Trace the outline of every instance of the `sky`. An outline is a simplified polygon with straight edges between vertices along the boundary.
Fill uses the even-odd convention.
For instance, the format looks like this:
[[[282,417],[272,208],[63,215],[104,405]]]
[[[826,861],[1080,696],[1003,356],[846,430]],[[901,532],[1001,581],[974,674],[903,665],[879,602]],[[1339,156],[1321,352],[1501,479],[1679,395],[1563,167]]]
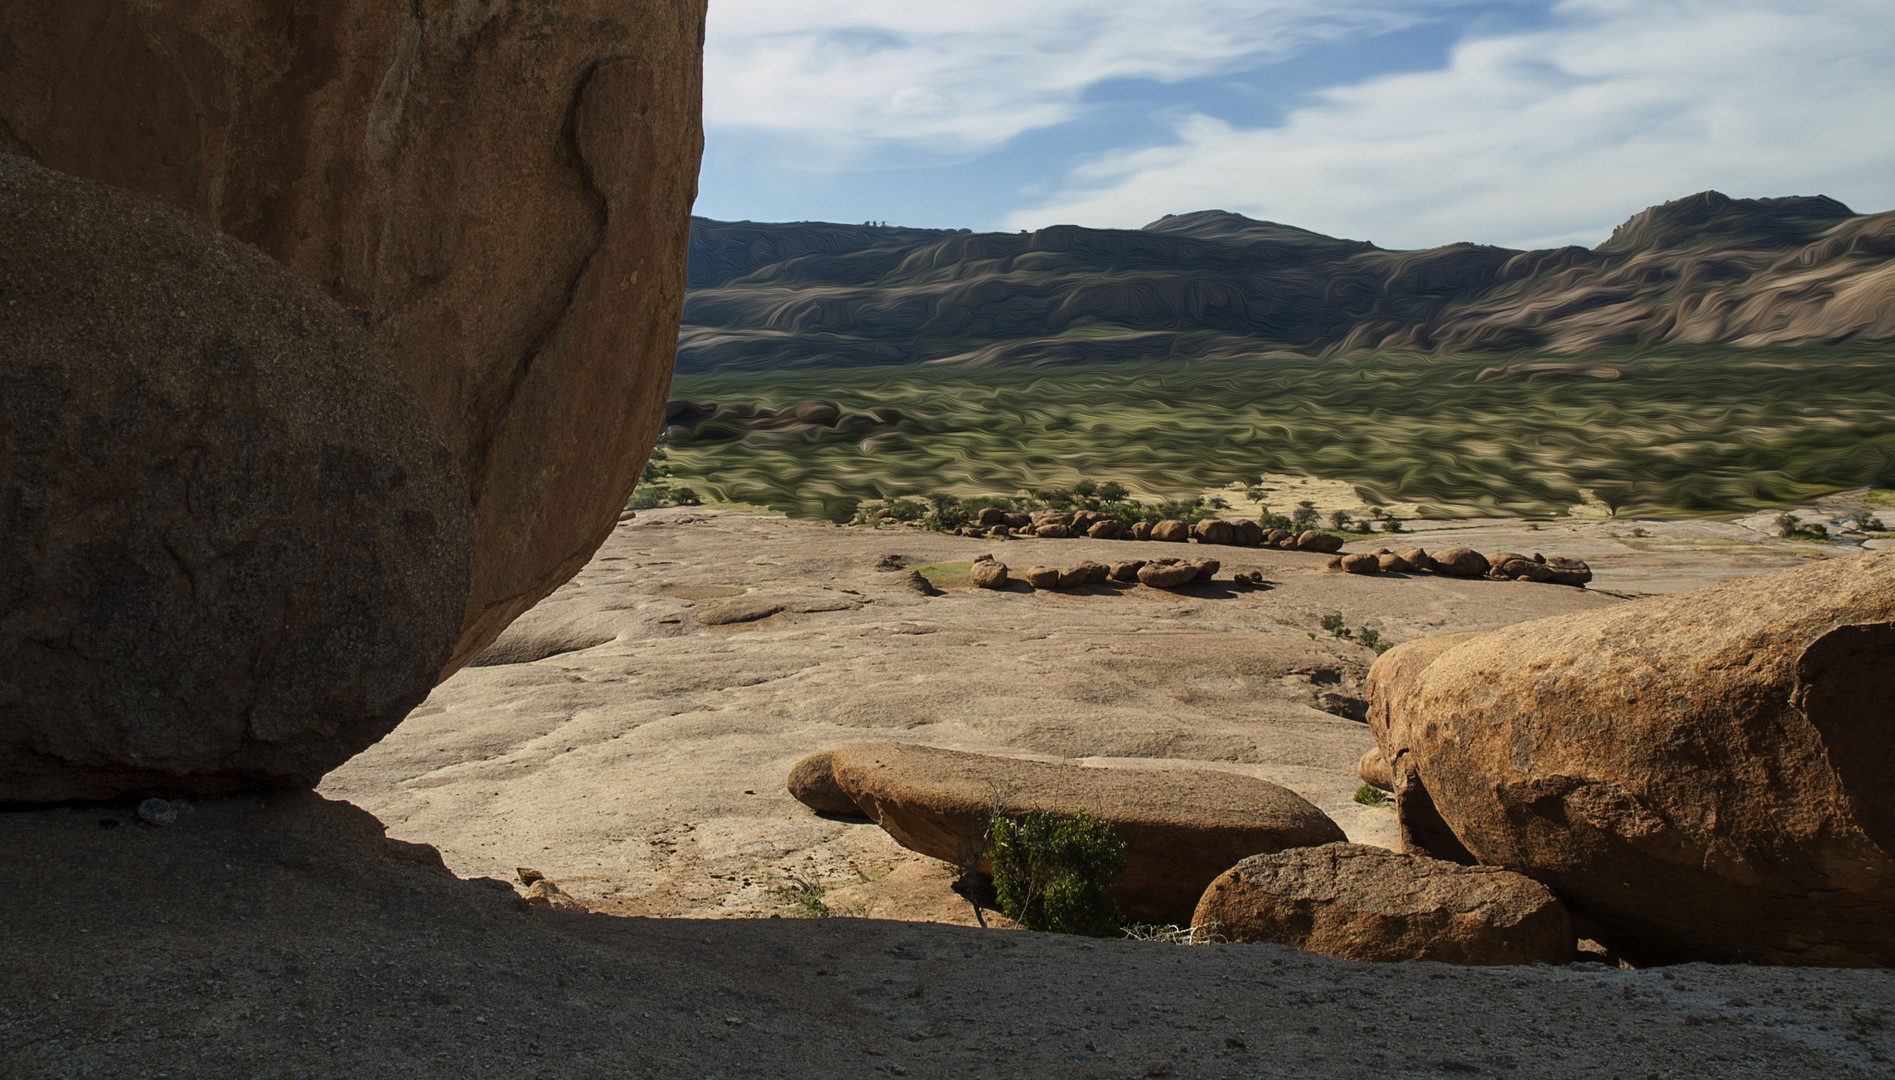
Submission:
[[[813,220],[1010,231],[1062,223],[1135,229],[1167,214],[1217,208],[1400,249],[1467,241],[1518,247],[1595,244],[1639,208],[1713,188],[1735,197],[1827,194],[1864,213],[1895,208],[1895,3],[1890,0],[1247,0],[711,0],[705,71],[706,148],[696,213],[725,220]]]

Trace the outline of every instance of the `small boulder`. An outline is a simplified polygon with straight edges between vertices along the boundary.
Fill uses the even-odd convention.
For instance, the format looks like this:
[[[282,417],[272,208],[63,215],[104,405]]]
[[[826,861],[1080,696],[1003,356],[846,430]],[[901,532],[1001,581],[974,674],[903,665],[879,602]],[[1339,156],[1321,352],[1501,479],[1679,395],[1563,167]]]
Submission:
[[[1185,923],[1209,882],[1247,855],[1343,840],[1340,828],[1311,803],[1281,786],[1235,773],[1186,769],[1149,770],[1094,768],[887,743],[859,743],[833,750],[835,781],[902,846],[961,866],[977,860],[986,869],[981,840],[994,813],[1014,815],[1037,809],[1059,816],[1083,811],[1105,820],[1126,847],[1127,868],[1115,884],[1121,906],[1130,919]]]
[[[1058,587],[1061,575],[1061,569],[1037,565],[1028,568],[1024,574],[1024,580],[1035,589],[1053,589]]]
[[[1526,876],[1495,867],[1467,866],[1371,846],[1342,842],[1255,855],[1238,863],[1209,884],[1195,911],[1192,925],[1216,925],[1220,934],[1231,941],[1272,941],[1338,958],[1377,962],[1418,960],[1468,965],[1563,964],[1574,958],[1575,938],[1570,915],[1550,889]]]
[[[1239,546],[1254,547],[1260,546],[1264,541],[1264,531],[1259,523],[1247,520],[1233,523],[1236,534],[1236,542]]]
[[[1004,524],[1007,516],[1006,512],[998,508],[992,507],[987,507],[979,510],[976,520],[978,525],[989,528]]]
[[[1407,573],[1413,570],[1415,566],[1399,554],[1390,552],[1376,556],[1380,572],[1385,573]]]
[[[1196,571],[1195,581],[1202,582],[1210,582],[1221,567],[1219,560],[1202,559],[1192,561]]]
[[[1110,578],[1111,569],[1108,565],[1090,561],[1081,564],[1086,571],[1085,584],[1102,584]]]
[[[1091,510],[1082,510],[1074,513],[1068,525],[1075,536],[1087,535],[1095,524],[1107,519],[1107,515]]]
[[[1139,521],[1132,524],[1131,533],[1133,539],[1142,541],[1151,539],[1152,526],[1149,522]]]
[[[1271,529],[1263,534],[1263,543],[1270,545],[1277,545],[1286,540],[1293,539],[1292,534],[1282,529]]]
[[[1297,550],[1329,554],[1337,553],[1343,545],[1343,538],[1327,532],[1311,530],[1300,534],[1295,541]]]
[[[1277,542],[1275,546],[1283,550],[1297,550],[1298,543],[1296,536],[1289,536]]]
[[[521,902],[528,907],[559,912],[583,914],[590,912],[586,905],[566,892],[550,879],[540,878],[526,888]]]
[[[1010,539],[1012,534],[1011,528],[1004,524],[994,526],[986,531],[985,535],[990,538],[999,539]]]
[[[970,571],[970,580],[975,587],[985,589],[1002,589],[1009,583],[1009,571],[1006,565],[995,560],[990,556],[984,556],[971,565]]]
[[[1017,532],[1023,530],[1030,529],[1034,523],[1030,515],[1023,513],[1007,513],[1002,523],[1011,530]]]
[[[1146,563],[1136,571],[1137,577],[1141,583],[1153,588],[1170,589],[1179,587],[1197,580],[1198,569],[1196,565],[1178,560],[1167,559]]]
[[[1041,538],[1062,539],[1071,537],[1072,533],[1068,526],[1057,523],[1048,523],[1035,526],[1034,534]]]
[[[1410,547],[1395,552],[1415,570],[1427,570],[1430,565],[1428,553],[1422,547]]]
[[[1325,562],[1326,570],[1332,572],[1342,572],[1343,555],[1333,555]]]
[[[1203,544],[1233,545],[1236,539],[1236,532],[1229,522],[1215,519],[1203,519],[1191,527],[1191,535]]]
[[[1380,573],[1381,567],[1379,556],[1364,553],[1343,555],[1340,559],[1340,569],[1346,573],[1366,575]]]
[[[1429,556],[1428,568],[1435,573],[1447,576],[1466,578],[1480,577],[1487,573],[1490,563],[1486,557],[1470,548],[1456,547],[1433,553]]]
[[[805,756],[794,765],[787,779],[787,788],[792,796],[816,813],[831,816],[859,818],[864,816],[852,799],[837,786],[833,773],[833,759],[831,751],[822,751]]]
[[[1090,573],[1090,564],[1082,563],[1060,569],[1058,575],[1058,588],[1067,589],[1078,587],[1087,583]]]
[[[1139,570],[1147,564],[1144,560],[1130,560],[1110,564],[1110,576],[1112,580],[1130,583],[1138,581]]]
[[[1367,784],[1385,792],[1394,792],[1394,783],[1391,769],[1379,746],[1372,746],[1358,759],[1358,776]]]
[[[1187,542],[1190,536],[1190,527],[1182,520],[1168,519],[1159,522],[1151,528],[1150,539],[1162,542]]]
[[[1095,539],[1118,539],[1122,536],[1124,529],[1123,523],[1116,519],[1106,518],[1091,525],[1086,532],[1088,536]]]
[[[1554,556],[1547,558],[1545,565],[1548,572],[1547,580],[1555,584],[1582,588],[1592,580],[1593,576],[1588,564],[1580,559]]]

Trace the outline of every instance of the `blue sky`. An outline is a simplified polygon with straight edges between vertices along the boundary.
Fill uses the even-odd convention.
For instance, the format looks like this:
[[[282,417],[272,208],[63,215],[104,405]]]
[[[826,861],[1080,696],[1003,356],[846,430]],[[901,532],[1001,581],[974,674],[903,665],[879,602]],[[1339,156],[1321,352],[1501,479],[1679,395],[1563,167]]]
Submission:
[[[1597,242],[1634,210],[1711,187],[1735,196],[1827,193],[1864,212],[1895,207],[1895,2],[1877,0],[963,0],[951,5],[892,0],[712,0],[706,57],[706,147],[697,213],[725,219],[867,221],[917,226],[1012,230],[1061,223],[1134,228],[1165,214],[1216,207],[1399,248],[1466,240],[1522,247]]]

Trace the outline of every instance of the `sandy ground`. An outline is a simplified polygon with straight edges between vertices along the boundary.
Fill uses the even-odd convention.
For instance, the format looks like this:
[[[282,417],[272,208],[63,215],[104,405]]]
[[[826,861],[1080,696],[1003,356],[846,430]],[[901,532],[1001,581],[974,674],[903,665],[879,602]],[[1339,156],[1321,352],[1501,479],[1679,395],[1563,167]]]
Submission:
[[[947,887],[943,867],[899,847],[876,827],[818,818],[786,795],[783,778],[801,755],[856,739],[894,739],[983,752],[1114,765],[1228,769],[1281,783],[1319,804],[1357,841],[1393,846],[1393,810],[1356,805],[1356,760],[1372,742],[1365,725],[1341,716],[1375,654],[1320,630],[1328,612],[1397,642],[1436,632],[1493,626],[1624,602],[1599,590],[1426,576],[1364,578],[1327,572],[1318,554],[1080,539],[991,542],[900,528],[866,531],[702,508],[646,512],[620,527],[582,574],[512,627],[487,660],[451,678],[389,738],[328,777],[321,791],[374,812],[399,838],[436,845],[456,874],[505,878],[534,867],[598,911],[703,918],[789,911],[781,889],[797,877],[831,890],[832,909],[870,915],[967,923],[972,913]],[[1762,544],[1726,524],[1590,523],[1529,528],[1518,521],[1444,523],[1405,542],[1580,555],[1597,565],[1602,586],[1631,594],[1707,583],[1824,554],[1810,545]],[[955,588],[924,598],[890,568],[951,567],[988,552],[1015,567],[1184,553],[1222,558],[1224,571],[1262,570],[1269,587],[1247,591],[1216,583],[1178,594],[1117,584],[1064,594]]]

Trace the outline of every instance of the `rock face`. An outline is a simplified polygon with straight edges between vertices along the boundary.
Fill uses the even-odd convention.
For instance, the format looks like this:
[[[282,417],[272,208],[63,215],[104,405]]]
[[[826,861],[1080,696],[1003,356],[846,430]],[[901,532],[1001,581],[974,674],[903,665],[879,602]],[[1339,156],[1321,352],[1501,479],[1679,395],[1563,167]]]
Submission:
[[[438,421],[464,473],[475,516],[474,572],[462,629],[445,669],[466,663],[518,615],[580,569],[611,530],[661,425],[682,304],[688,224],[701,145],[699,114],[703,0],[567,0],[561,3],[343,0],[291,8],[272,0],[226,0],[220,3],[12,4],[1,7],[0,146],[69,173],[156,196],[265,251],[355,314]]]
[[[1427,639],[1389,651],[1370,672],[1371,724],[1392,767],[1405,839],[1526,873],[1554,888],[1576,910],[1605,924],[1624,949],[1644,958],[1839,965],[1895,965],[1895,812],[1885,794],[1895,760],[1895,552],[1849,557],[1432,646]]]
[[[1058,815],[1086,812],[1106,820],[1126,846],[1127,869],[1116,884],[1122,909],[1130,918],[1169,922],[1186,921],[1207,884],[1247,855],[1343,840],[1341,830],[1315,806],[1285,788],[1238,774],[1191,770],[1097,769],[887,743],[856,743],[832,750],[832,772],[839,787],[903,846],[959,865],[980,856],[982,836],[997,805],[1002,813],[1020,814],[1036,808]]]
[[[0,154],[0,541],[0,802],[105,798],[140,789],[204,794],[255,787],[306,786],[391,730],[430,691],[459,628],[469,569],[469,505],[453,456],[421,403],[345,312],[253,248],[215,234],[182,212]]]
[[[1569,915],[1551,890],[1523,875],[1492,867],[1471,867],[1349,842],[1251,856],[1222,874],[1206,889],[1193,917],[1193,926],[1215,926],[1218,934],[1232,941],[1272,941],[1335,957],[1376,962],[1419,960],[1471,965],[1556,964],[1571,962],[1576,941]]]

